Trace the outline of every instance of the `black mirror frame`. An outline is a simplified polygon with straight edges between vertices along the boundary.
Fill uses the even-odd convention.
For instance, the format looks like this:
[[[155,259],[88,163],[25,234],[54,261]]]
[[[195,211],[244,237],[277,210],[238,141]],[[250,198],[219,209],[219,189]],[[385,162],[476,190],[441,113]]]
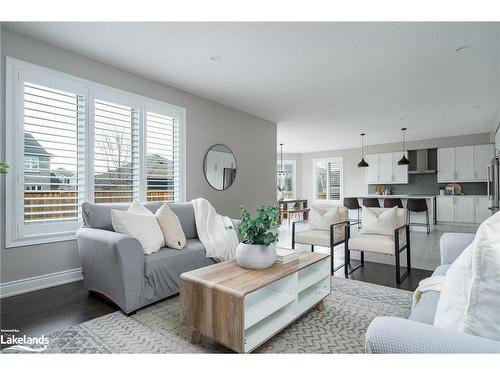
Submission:
[[[206,152],[204,157],[203,168],[203,173],[206,181],[211,188],[217,191],[223,191],[228,190],[233,186],[238,174],[238,165],[236,157],[232,150],[227,146],[223,144],[218,143],[211,146],[210,146],[208,150]],[[225,189],[218,189],[211,184],[207,177],[206,172],[206,165],[208,153],[216,146],[220,146],[224,147],[231,152],[235,162],[235,175],[233,180],[230,186]]]

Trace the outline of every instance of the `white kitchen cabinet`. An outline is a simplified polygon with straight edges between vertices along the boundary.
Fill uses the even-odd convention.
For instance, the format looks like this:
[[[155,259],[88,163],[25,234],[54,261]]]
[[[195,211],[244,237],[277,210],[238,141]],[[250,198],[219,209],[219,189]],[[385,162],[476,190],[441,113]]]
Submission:
[[[485,145],[481,145],[475,146],[475,175],[474,177],[479,180],[486,181],[487,177],[487,167],[491,162],[495,155],[494,150],[494,144],[487,144]]]
[[[475,146],[462,146],[455,148],[455,181],[465,181],[474,180],[475,176],[474,152]]]
[[[438,182],[446,182],[455,180],[455,148],[438,148]]]
[[[461,195],[457,196],[437,196],[437,221],[440,222],[464,224],[468,224],[481,223],[491,215],[491,211],[488,208],[491,204],[488,196],[468,196]]]
[[[476,205],[475,222],[480,224],[481,223],[489,217],[490,217],[492,212],[489,208],[492,204],[491,199],[490,201],[489,196],[477,196],[475,200]]]
[[[370,154],[365,156],[365,160],[369,163],[369,167],[364,168],[366,169],[365,173],[366,181],[367,184],[378,184],[379,182],[379,161],[378,154]]]
[[[490,143],[485,145],[479,145],[439,148],[438,151],[438,182],[442,183],[449,182],[486,182],[486,167],[490,162],[494,155],[494,148]]]
[[[460,223],[475,223],[475,196],[458,196],[454,198],[454,221]]]
[[[408,184],[408,166],[400,166],[396,163],[402,158],[402,152],[396,152],[393,153],[368,154],[365,158],[369,165],[366,169],[365,176],[367,184]]]
[[[379,160],[379,179],[380,183],[389,183],[393,181],[393,175],[394,177],[393,169],[394,171],[393,164],[393,157],[392,153],[380,153],[382,154],[378,154]]]
[[[402,153],[393,153],[394,167],[394,180],[399,183],[406,184],[408,183],[408,165],[402,165],[402,166],[397,164],[398,162],[402,157]],[[408,154],[406,151],[405,154],[408,158]]]
[[[437,196],[437,221],[442,222],[454,222],[454,201],[453,196]]]

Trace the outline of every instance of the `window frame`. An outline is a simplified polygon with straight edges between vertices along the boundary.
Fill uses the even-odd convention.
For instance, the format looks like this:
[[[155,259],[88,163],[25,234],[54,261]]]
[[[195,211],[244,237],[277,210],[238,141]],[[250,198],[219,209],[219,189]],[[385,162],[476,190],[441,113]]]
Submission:
[[[317,204],[336,204],[340,205],[342,203],[344,194],[344,165],[342,155],[337,157],[321,158],[312,160],[313,180],[312,184],[313,188],[313,202]],[[316,185],[317,177],[316,168],[316,164],[321,162],[323,163],[340,162],[341,167],[340,180],[340,191],[339,200],[325,199],[318,199],[317,196]],[[329,173],[327,168],[327,184],[329,180],[328,172]],[[327,197],[329,196],[329,192],[327,187]]]
[[[179,195],[176,200],[181,202],[186,199],[186,108],[178,106],[78,77],[26,62],[7,56],[6,61],[6,145],[6,161],[11,167],[6,177],[6,248],[71,240],[75,239],[76,230],[81,226],[81,219],[61,226],[61,223],[33,224],[32,228],[41,227],[43,231],[31,231],[27,234],[24,227],[24,131],[23,115],[24,99],[23,84],[31,77],[36,83],[84,95],[85,99],[84,142],[84,184],[83,201],[94,202],[94,99],[100,99],[135,106],[140,110],[139,131],[139,199],[145,202],[147,193],[146,176],[146,111],[157,111],[179,119]]]
[[[291,164],[292,166],[292,191],[289,193],[293,193],[292,194],[295,199],[297,195],[297,173],[296,160],[292,159],[287,159],[289,160],[283,160],[283,167],[285,170],[284,166],[287,164]],[[279,170],[280,166],[280,160],[277,160],[277,167]]]
[[[31,156],[27,157],[31,160],[30,164],[30,168],[27,169],[26,166],[26,157],[24,157],[24,163],[25,167],[24,168],[24,172],[35,173],[40,171],[40,157],[38,156]],[[36,167],[33,168],[32,165],[35,160],[36,164]]]

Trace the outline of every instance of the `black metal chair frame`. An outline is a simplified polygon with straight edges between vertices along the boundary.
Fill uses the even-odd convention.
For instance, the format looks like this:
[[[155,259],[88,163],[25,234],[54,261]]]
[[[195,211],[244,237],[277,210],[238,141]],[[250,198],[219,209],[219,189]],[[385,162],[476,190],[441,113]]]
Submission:
[[[425,212],[423,211],[412,211],[407,209],[407,222],[409,226],[417,226],[426,227],[427,229],[427,234],[430,234],[429,211],[427,210],[429,209],[425,210],[426,216],[426,223],[411,223],[410,218],[411,220],[411,212]]]
[[[394,234],[395,254],[396,281],[398,285],[411,273],[411,257],[410,234],[410,228],[408,224],[405,224],[395,229]],[[349,249],[350,229],[351,225],[356,225],[356,223],[348,223],[345,228],[345,240],[344,242],[345,254],[344,271],[346,279],[349,274],[364,266],[364,251],[361,251],[361,264],[353,269],[349,270],[350,260],[350,252],[356,249]],[[406,249],[407,261],[407,270],[401,276],[400,254]],[[406,244],[399,248],[400,230],[404,228],[405,229],[406,235]]]
[[[333,275],[336,271],[344,266],[344,264],[340,265],[335,268],[334,263],[334,250],[335,246],[339,245],[345,242],[345,238],[342,240],[335,242],[335,236],[334,227],[343,224],[348,224],[350,221],[343,221],[336,223],[330,225],[330,254],[330,258],[331,274]],[[307,220],[303,220],[299,221],[294,221],[292,224],[292,249],[295,249],[295,245],[296,243],[295,239],[296,227],[295,229],[296,223],[304,223],[309,221]],[[311,247],[311,252],[314,252],[314,245],[310,245]]]

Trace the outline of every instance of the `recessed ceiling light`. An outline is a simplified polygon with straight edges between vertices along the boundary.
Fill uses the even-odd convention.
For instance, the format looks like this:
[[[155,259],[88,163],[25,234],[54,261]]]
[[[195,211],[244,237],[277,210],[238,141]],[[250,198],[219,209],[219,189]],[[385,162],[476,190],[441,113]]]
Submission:
[[[480,105],[476,105],[475,108],[477,110],[483,107]]]
[[[408,118],[404,116],[402,118],[401,116],[399,120],[402,121],[406,120]]]
[[[290,95],[286,92],[281,92],[281,94],[283,97],[287,97]]]
[[[468,49],[470,47],[466,46],[461,46],[457,48],[454,50],[457,52],[462,52]]]
[[[210,58],[212,61],[219,61],[221,60],[221,56],[216,54],[213,55],[211,55]]]

